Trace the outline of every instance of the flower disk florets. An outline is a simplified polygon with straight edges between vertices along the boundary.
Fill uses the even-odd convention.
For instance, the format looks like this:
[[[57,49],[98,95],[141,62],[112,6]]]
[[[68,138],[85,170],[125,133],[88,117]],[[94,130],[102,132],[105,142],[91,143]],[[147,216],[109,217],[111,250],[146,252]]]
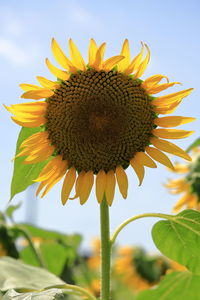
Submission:
[[[150,140],[154,126],[155,113],[151,104],[151,99],[141,86],[141,81],[115,71],[98,71],[91,69],[74,74],[72,74],[68,80],[62,82],[60,86],[48,100],[48,104],[45,117],[47,121],[46,126],[49,136],[51,142],[55,147],[58,154],[62,155],[63,159],[68,161],[69,166],[73,166],[79,171],[87,171],[91,170],[95,173],[102,169],[107,172],[113,169],[114,171],[119,164],[125,168],[129,165],[130,160],[136,152],[144,151],[145,147],[149,145]]]

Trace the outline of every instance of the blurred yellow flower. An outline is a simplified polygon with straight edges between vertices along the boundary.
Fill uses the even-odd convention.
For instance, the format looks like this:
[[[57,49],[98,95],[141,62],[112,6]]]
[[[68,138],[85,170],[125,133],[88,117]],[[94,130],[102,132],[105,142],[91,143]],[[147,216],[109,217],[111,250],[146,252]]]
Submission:
[[[186,208],[193,208],[199,210],[200,210],[200,150],[199,148],[195,148],[193,149],[192,158],[192,162],[188,163],[187,165],[178,163],[175,166],[174,171],[178,174],[184,174],[184,177],[177,179],[169,180],[167,184],[165,186],[169,189],[172,194],[178,194],[183,193],[182,197],[180,198],[176,204],[173,209],[173,212],[178,213],[181,209]]]
[[[135,291],[138,291],[149,288],[151,285],[149,282],[140,276],[135,268],[133,258],[133,248],[129,247],[122,247],[118,249],[118,253],[119,255],[115,260],[113,268],[114,270],[114,274],[116,274],[118,279],[126,285],[131,288]]]
[[[169,82],[166,76],[158,74],[150,77],[143,81],[139,79],[143,74],[148,64],[150,57],[150,52],[148,46],[142,43],[141,51],[131,60],[128,39],[124,41],[120,54],[104,60],[105,42],[98,47],[95,41],[91,39],[88,52],[88,64],[86,64],[74,42],[70,38],[69,43],[70,60],[64,53],[56,41],[52,38],[52,51],[56,61],[62,66],[62,70],[56,67],[46,58],[46,64],[50,71],[57,78],[55,82],[38,75],[37,79],[41,86],[30,84],[20,84],[23,91],[22,98],[38,100],[46,97],[46,100],[12,105],[6,108],[14,114],[13,121],[21,126],[32,128],[41,126],[41,131],[27,138],[21,145],[21,152],[15,157],[26,156],[24,164],[34,164],[51,158],[35,180],[40,183],[37,194],[43,190],[42,197],[59,181],[65,176],[61,194],[62,204],[66,203],[70,199],[80,198],[80,204],[84,204],[89,197],[94,181],[94,175],[96,179],[96,193],[97,201],[101,203],[105,193],[108,205],[112,205],[117,181],[122,197],[127,198],[128,182],[125,170],[130,164],[138,176],[140,185],[144,177],[144,167],[157,168],[155,161],[173,169],[171,161],[162,151],[174,154],[190,161],[189,155],[173,143],[167,141],[164,139],[180,139],[188,136],[193,132],[184,130],[169,129],[195,120],[194,118],[179,116],[158,117],[158,114],[169,114],[174,111],[184,98],[190,94],[192,88],[162,96],[154,97],[152,96],[180,82]],[[75,184],[75,196],[69,197]],[[147,55],[143,58],[145,50]],[[166,83],[160,83],[164,79]]]

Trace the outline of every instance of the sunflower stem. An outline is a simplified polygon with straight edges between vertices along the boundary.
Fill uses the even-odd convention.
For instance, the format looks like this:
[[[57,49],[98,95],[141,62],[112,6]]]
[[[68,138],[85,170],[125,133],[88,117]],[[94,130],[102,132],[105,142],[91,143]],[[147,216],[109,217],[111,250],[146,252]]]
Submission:
[[[114,233],[113,234],[110,241],[110,244],[111,248],[115,241],[118,235],[125,226],[134,221],[138,219],[144,218],[147,217],[152,217],[161,218],[169,220],[173,220],[175,217],[176,216],[166,214],[158,213],[146,213],[138,215],[137,215],[128,219],[118,226]]]
[[[106,198],[104,195],[104,199],[100,205],[100,217],[101,237],[101,290],[100,299],[103,300],[109,300],[110,298],[110,258],[111,254],[110,239],[109,217],[109,208],[107,204]]]

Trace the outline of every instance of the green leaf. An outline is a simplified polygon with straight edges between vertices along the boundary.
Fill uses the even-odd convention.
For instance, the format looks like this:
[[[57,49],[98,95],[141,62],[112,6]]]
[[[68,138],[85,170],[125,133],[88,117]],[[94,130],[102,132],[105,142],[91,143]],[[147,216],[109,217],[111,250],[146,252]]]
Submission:
[[[47,290],[39,292],[33,292],[23,293],[19,293],[12,289],[8,291],[7,292],[3,297],[2,299],[5,300],[13,300],[11,299],[20,300],[24,300],[33,299],[38,300],[45,299],[47,300],[66,299],[64,294],[61,289],[52,288],[52,289]]]
[[[19,157],[14,160],[14,168],[11,186],[11,194],[10,201],[17,194],[25,190],[26,188],[34,183],[33,181],[39,174],[47,162],[47,160],[43,162],[34,164],[29,164],[27,165],[23,164],[24,158],[25,157]],[[27,138],[33,134],[38,132],[41,131],[41,127],[33,128],[26,128],[22,127],[21,131],[20,131],[17,143],[16,150],[16,155],[20,152],[19,148],[22,142]]]
[[[164,220],[157,222],[154,226],[152,230],[152,235],[154,242],[157,247],[163,254],[172,259],[187,267],[192,272],[200,275],[200,212],[193,210],[189,209],[183,211],[175,216],[171,216],[171,220]]]
[[[76,249],[79,247],[82,239],[80,235],[78,234],[69,235],[63,234],[59,232],[48,230],[43,229],[39,227],[27,224],[19,224],[19,226],[26,230],[32,236],[30,237],[40,238],[46,240],[53,239],[55,240],[64,242],[67,245],[69,245],[75,248]]]
[[[200,300],[199,285],[200,287],[200,276],[191,273],[187,271],[183,272],[174,272],[164,277],[164,278],[156,289],[148,290],[146,290],[140,293],[136,298],[136,300],[192,300]]]
[[[44,265],[46,269],[58,276],[60,276],[64,268],[66,261],[68,258],[68,256],[70,260],[71,252],[71,248],[69,247],[64,247],[54,241],[50,241],[45,243],[41,242],[38,248],[39,248],[39,252],[42,259]],[[28,246],[21,251],[20,254],[21,259],[26,263],[31,265],[38,266],[38,262],[32,252],[31,248]]]
[[[196,139],[186,150],[186,152],[188,152],[194,148],[195,147],[200,146],[200,138]]]
[[[62,285],[66,283],[60,279],[46,270],[41,268],[37,268],[23,263],[18,260],[8,257],[2,257],[0,260],[0,290],[4,292],[10,289],[14,289],[18,291],[28,291],[39,290],[57,285]]]
[[[5,212],[7,216],[11,218],[12,219],[13,214],[15,211],[16,210],[20,208],[22,203],[21,202],[16,205],[11,205],[7,208]]]

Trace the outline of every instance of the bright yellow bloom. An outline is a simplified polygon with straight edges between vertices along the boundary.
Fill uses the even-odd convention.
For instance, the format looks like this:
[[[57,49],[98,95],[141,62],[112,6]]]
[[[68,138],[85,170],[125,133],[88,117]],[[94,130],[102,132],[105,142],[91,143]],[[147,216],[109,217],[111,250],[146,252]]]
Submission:
[[[129,287],[133,289],[134,291],[138,291],[146,289],[150,287],[151,283],[149,282],[138,273],[135,267],[135,265],[133,257],[134,249],[130,247],[121,247],[123,248],[119,248],[118,252],[119,256],[116,259],[114,263],[113,270],[114,274],[118,279],[119,280]]]
[[[42,197],[60,180],[65,176],[61,196],[63,205],[70,199],[79,198],[81,205],[86,202],[90,194],[95,178],[97,202],[101,203],[105,193],[107,202],[111,206],[114,197],[116,182],[123,197],[127,198],[128,181],[125,169],[131,165],[139,179],[141,185],[144,177],[144,167],[157,168],[155,161],[173,169],[171,161],[162,151],[190,160],[189,155],[173,143],[167,141],[164,139],[177,139],[189,136],[193,132],[184,130],[171,129],[167,127],[173,127],[193,121],[195,118],[176,116],[158,117],[158,114],[168,114],[175,110],[184,97],[188,96],[192,90],[191,88],[163,96],[153,97],[153,95],[175,85],[179,82],[169,82],[167,77],[159,74],[150,77],[143,81],[139,77],[143,75],[150,58],[150,52],[147,44],[142,44],[141,50],[137,56],[131,60],[128,39],[124,41],[120,54],[104,60],[105,42],[98,47],[95,41],[91,38],[88,54],[88,65],[83,59],[79,51],[71,39],[69,41],[70,60],[64,53],[54,38],[52,44],[52,51],[56,61],[63,69],[56,68],[47,58],[46,63],[49,70],[58,79],[54,82],[38,75],[37,79],[41,86],[26,84],[20,85],[24,92],[21,98],[39,100],[46,97],[46,100],[13,105],[6,108],[14,114],[13,121],[22,126],[31,128],[41,126],[41,131],[27,138],[21,145],[21,151],[17,156],[26,156],[24,164],[32,164],[51,158],[35,181],[40,183],[37,194],[43,190]],[[69,199],[73,187],[75,187],[75,195]],[[162,83],[162,79],[167,81]],[[143,59],[145,50],[146,54]]]
[[[200,149],[198,148],[194,148],[193,151],[192,158],[192,162],[191,162],[186,165],[178,163],[175,165],[174,170],[177,174],[184,174],[184,177],[179,179],[169,180],[169,181],[165,186],[171,190],[169,191],[173,194],[178,194],[182,193],[183,194],[176,204],[173,209],[173,212],[178,213],[181,209],[186,208],[193,208],[199,210],[200,210]]]

